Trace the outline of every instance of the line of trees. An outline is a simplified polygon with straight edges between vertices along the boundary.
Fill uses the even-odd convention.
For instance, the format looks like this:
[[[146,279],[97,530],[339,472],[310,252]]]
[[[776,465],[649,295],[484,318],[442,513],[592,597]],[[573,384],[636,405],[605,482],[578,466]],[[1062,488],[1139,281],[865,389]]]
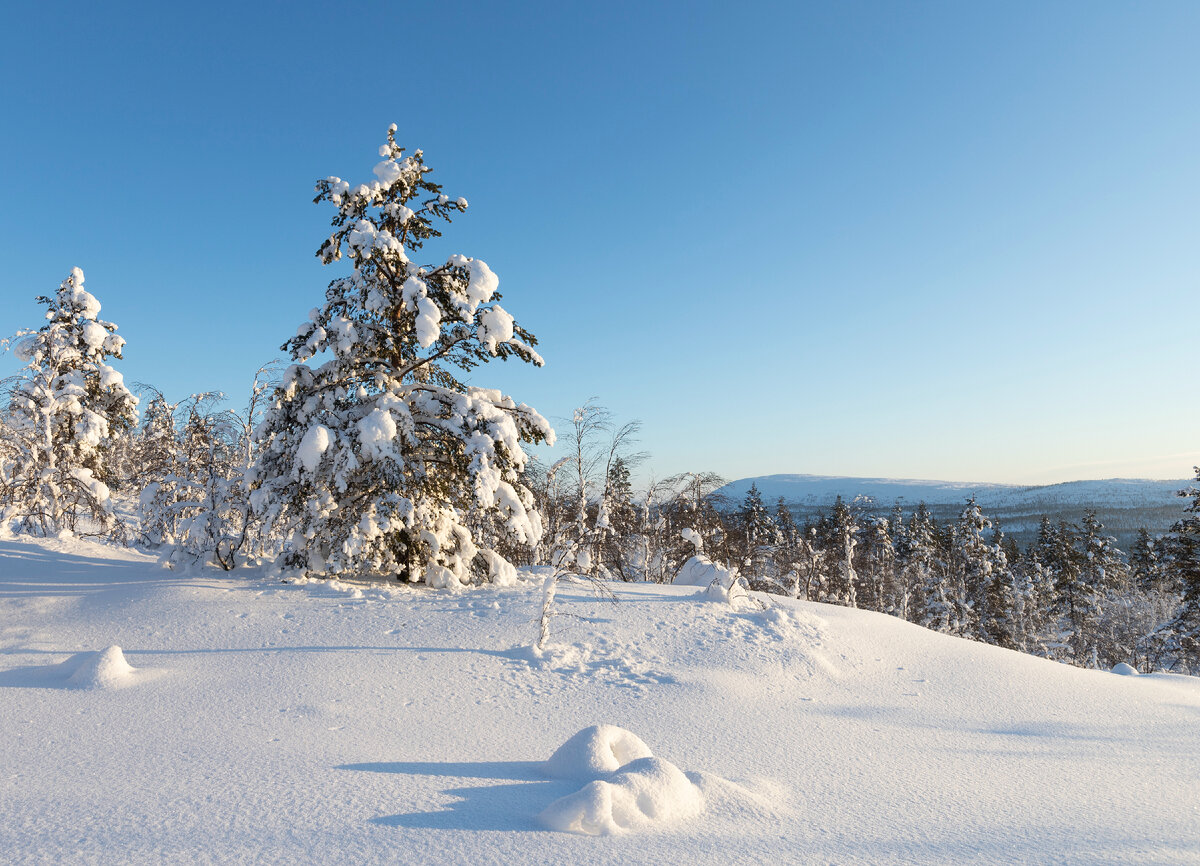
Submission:
[[[537,411],[493,389],[467,384],[464,373],[498,358],[542,366],[535,339],[499,303],[498,278],[483,261],[456,254],[432,265],[415,262],[423,247],[469,205],[432,182],[421,150],[406,155],[391,126],[369,182],[354,184],[333,176],[317,181],[315,201],[333,206],[332,232],[316,252],[324,265],[348,260],[351,272],[328,283],[324,300],[282,347],[294,363],[260,370],[244,413],[222,408],[217,394],[200,394],[174,404],[152,388],[139,423],[136,398],[112,365],[125,347],[113,324],[97,318],[101,307],[76,267],[53,296],[38,298],[47,307],[46,325],[18,333],[12,347],[27,366],[0,389],[0,519],[21,531],[46,536],[70,532],[156,546],[170,562],[189,557],[230,569],[249,558],[272,557],[292,572],[320,577],[348,574],[386,575],[439,587],[515,580],[515,567],[502,551],[535,547],[543,534],[539,515],[523,479],[527,445],[553,441],[553,430]]]
[[[741,503],[731,503],[718,493],[725,480],[711,473],[685,473],[633,490],[629,472],[645,455],[629,452],[638,425],[615,426],[608,411],[590,402],[576,412],[566,430],[569,454],[551,466],[531,465],[529,482],[547,526],[541,544],[522,561],[532,564],[569,560],[581,572],[624,580],[671,582],[692,556],[701,555],[746,578],[752,589],[890,614],[937,631],[1087,667],[1111,667],[1123,662],[1144,671],[1166,668],[1200,673],[1200,467],[1196,486],[1180,492],[1191,500],[1168,535],[1156,538],[1143,528],[1127,554],[1089,511],[1079,525],[1042,518],[1037,538],[1024,550],[987,517],[972,497],[956,520],[938,522],[923,504],[906,513],[898,504],[887,517],[874,515],[869,501],[837,502],[816,520],[799,525],[782,499],[769,508],[753,485]]]

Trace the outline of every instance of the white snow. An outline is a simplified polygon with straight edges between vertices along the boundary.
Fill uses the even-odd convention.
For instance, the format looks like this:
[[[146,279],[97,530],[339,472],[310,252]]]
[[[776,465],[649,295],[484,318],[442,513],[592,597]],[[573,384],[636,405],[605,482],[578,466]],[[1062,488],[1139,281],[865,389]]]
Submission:
[[[514,334],[514,317],[497,304],[479,313],[478,339],[494,355],[498,343],[505,343],[511,340]]]
[[[118,688],[131,684],[136,671],[126,660],[120,647],[114,645],[98,652],[86,652],[75,655],[64,664],[68,668],[73,669],[68,678],[68,683],[77,688],[92,689]]]
[[[926,631],[884,615],[775,598],[766,610],[707,603],[691,587],[617,584],[615,605],[583,585],[560,584],[549,650],[533,654],[543,575],[525,572],[515,585],[450,592],[348,581],[284,584],[265,570],[177,572],[159,567],[156,558],[71,537],[37,541],[0,536],[0,860],[7,862],[597,864],[1197,863],[1200,849],[1200,680],[1162,673],[1134,677],[1084,670]],[[626,734],[597,736],[621,765],[589,779],[548,778],[546,760],[578,732],[596,724],[635,733],[658,757],[637,757]],[[75,687],[81,652],[95,671],[79,680],[125,687]]]
[[[83,339],[87,346],[93,349],[97,349],[103,346],[107,337],[109,332],[100,324],[92,320],[86,320],[81,327],[81,332]]]
[[[330,446],[332,441],[331,432],[327,427],[318,424],[308,428],[300,443],[297,456],[299,461],[308,472],[313,472],[319,464],[324,453]]]
[[[587,835],[610,835],[695,816],[704,805],[700,790],[676,766],[665,760],[654,757],[646,743],[630,731],[611,725],[596,725],[584,729],[566,741],[546,762],[545,773],[554,778],[589,781],[582,789],[553,802],[540,813],[539,820],[550,829]]]
[[[736,578],[736,570],[731,570],[715,563],[706,556],[698,553],[687,560],[681,567],[673,582],[675,585],[686,586],[708,587],[715,581],[727,589]]]
[[[600,775],[610,773],[635,760],[652,756],[651,749],[638,737],[629,731],[613,725],[595,725],[582,730],[569,739],[547,760],[545,770],[549,777],[574,780],[593,779]]]
[[[606,779],[592,781],[579,791],[551,803],[539,816],[539,820],[551,829],[594,836],[616,834],[658,823],[669,823],[694,816],[702,809],[703,801],[700,791],[678,768],[669,762],[655,757],[644,757],[631,762]]]
[[[440,329],[441,311],[430,298],[423,296],[417,299],[417,306],[418,312],[415,322],[415,328],[418,344],[423,348],[427,348],[435,342],[440,335]]]
[[[387,159],[376,165],[373,172],[382,184],[387,185],[395,182],[404,173],[402,168],[395,160]],[[380,147],[380,156],[387,156],[384,152],[384,147]]]
[[[378,460],[393,452],[392,443],[398,432],[397,426],[390,412],[377,407],[358,422],[359,438],[365,458]]]
[[[680,533],[681,537],[686,541],[692,544],[697,554],[701,553],[703,545],[701,535],[691,528],[684,528]]]

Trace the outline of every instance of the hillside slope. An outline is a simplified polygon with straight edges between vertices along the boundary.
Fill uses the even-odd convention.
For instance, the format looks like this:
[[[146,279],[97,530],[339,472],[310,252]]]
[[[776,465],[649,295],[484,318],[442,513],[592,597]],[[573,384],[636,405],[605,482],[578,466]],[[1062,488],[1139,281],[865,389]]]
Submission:
[[[8,862],[473,863],[1176,863],[1197,862],[1200,847],[1200,680],[1168,675],[1133,677],[1077,669],[936,634],[878,614],[771,598],[763,611],[708,601],[695,588],[621,585],[615,605],[579,588],[563,588],[553,631],[559,646],[542,657],[528,649],[540,600],[537,583],[458,594],[341,584],[284,585],[262,574],[171,573],[147,557],[79,542],[0,539],[0,848]],[[576,731],[598,723],[621,725],[685,772],[704,798],[700,814],[624,835],[593,837],[548,830],[536,818],[553,801],[580,789],[580,782],[548,778],[543,762]],[[116,644],[122,652],[79,657]]]
[[[739,479],[718,490],[735,506],[740,505],[751,485],[756,485],[764,501],[772,506],[781,497],[800,521],[814,518],[820,511],[827,511],[839,495],[848,503],[861,495],[873,500],[872,512],[887,514],[898,501],[907,515],[921,502],[925,502],[939,521],[954,520],[968,497],[974,497],[986,513],[1022,544],[1029,543],[1043,514],[1055,521],[1079,522],[1086,510],[1095,509],[1101,522],[1127,549],[1138,529],[1144,526],[1156,535],[1167,531],[1181,516],[1186,502],[1176,494],[1192,482],[1185,480],[1112,479],[1079,481],[1033,486],[899,479],[780,474]]]

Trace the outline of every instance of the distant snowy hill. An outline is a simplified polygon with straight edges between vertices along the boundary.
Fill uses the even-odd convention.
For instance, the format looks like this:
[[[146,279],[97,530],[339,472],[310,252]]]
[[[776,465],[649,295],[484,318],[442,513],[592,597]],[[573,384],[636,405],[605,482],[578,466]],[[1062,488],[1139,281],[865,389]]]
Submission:
[[[170,572],[152,557],[71,539],[34,541],[0,537],[0,859],[9,863],[242,863],[633,864],[1196,863],[1200,842],[1194,795],[1200,775],[1200,679],[1168,674],[1133,676],[1081,669],[928,631],[886,615],[774,597],[732,606],[695,587],[617,583],[615,604],[581,586],[562,586],[549,651],[533,652],[542,580],[530,572],[515,586],[458,592],[341,582],[282,584],[263,570]]]
[[[831,506],[839,495],[847,502],[864,495],[874,501],[873,510],[887,513],[898,501],[906,513],[924,501],[940,521],[954,517],[967,497],[974,496],[986,513],[1024,544],[1032,536],[1043,513],[1055,521],[1077,522],[1087,509],[1095,509],[1102,523],[1126,546],[1138,528],[1144,525],[1155,534],[1165,532],[1180,516],[1186,503],[1176,492],[1192,483],[1187,480],[1112,479],[1078,481],[1039,486],[1024,486],[987,483],[783,474],[740,479],[719,490],[735,505],[740,504],[753,483],[769,506],[782,497],[799,519],[805,519]]]

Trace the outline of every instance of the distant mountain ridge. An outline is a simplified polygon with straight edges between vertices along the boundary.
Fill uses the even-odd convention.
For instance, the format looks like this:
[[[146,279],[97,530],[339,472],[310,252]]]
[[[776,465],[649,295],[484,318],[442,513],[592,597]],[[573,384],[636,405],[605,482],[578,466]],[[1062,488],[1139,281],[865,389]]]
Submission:
[[[867,508],[874,513],[888,514],[898,501],[907,516],[922,501],[928,506],[938,520],[954,519],[968,497],[974,496],[984,512],[1024,545],[1035,535],[1042,515],[1076,524],[1088,509],[1094,509],[1101,523],[1127,548],[1138,528],[1144,526],[1154,535],[1163,534],[1181,516],[1187,501],[1176,494],[1194,482],[1188,479],[1173,480],[1133,479],[1085,480],[1033,486],[990,483],[784,474],[738,479],[717,491],[728,498],[732,507],[739,507],[751,485],[756,484],[765,503],[772,507],[781,497],[800,521],[805,521],[828,509],[840,495],[847,503],[862,495],[874,500]]]

